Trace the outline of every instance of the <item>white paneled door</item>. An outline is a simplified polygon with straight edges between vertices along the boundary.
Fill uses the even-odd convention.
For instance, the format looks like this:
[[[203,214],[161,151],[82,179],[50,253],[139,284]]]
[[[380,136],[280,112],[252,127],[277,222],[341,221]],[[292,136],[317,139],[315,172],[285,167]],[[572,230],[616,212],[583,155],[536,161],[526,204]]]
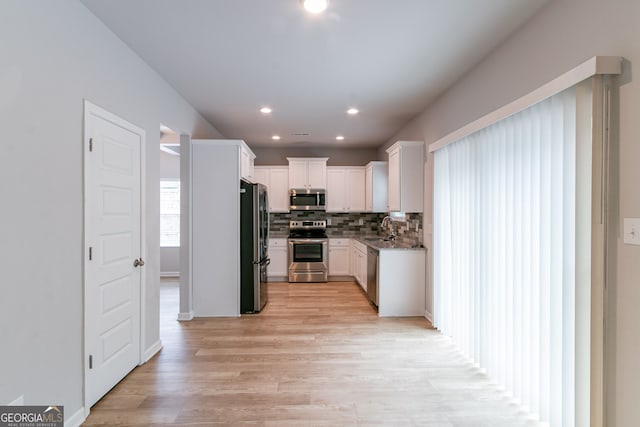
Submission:
[[[141,182],[142,176],[141,153],[144,140],[144,131],[105,111],[86,102],[85,109],[85,235],[86,242],[85,269],[85,370],[86,409],[90,407],[140,363],[141,305],[141,287],[144,261],[142,257],[141,236]]]

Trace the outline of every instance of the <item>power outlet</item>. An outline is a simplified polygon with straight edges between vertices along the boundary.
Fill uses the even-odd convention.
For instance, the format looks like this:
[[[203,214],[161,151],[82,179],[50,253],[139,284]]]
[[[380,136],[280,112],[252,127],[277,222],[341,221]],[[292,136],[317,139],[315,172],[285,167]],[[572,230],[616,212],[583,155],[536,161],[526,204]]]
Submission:
[[[640,245],[640,218],[624,218],[624,243],[632,245]]]
[[[360,218],[358,222],[359,225],[363,225],[364,223],[362,218]]]

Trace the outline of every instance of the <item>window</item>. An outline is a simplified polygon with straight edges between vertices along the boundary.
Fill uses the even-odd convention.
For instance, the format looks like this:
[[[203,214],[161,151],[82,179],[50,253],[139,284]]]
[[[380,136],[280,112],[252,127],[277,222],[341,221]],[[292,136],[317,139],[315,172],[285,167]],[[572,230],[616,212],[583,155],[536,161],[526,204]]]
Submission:
[[[180,182],[176,180],[164,180],[160,182],[160,247],[180,247]]]

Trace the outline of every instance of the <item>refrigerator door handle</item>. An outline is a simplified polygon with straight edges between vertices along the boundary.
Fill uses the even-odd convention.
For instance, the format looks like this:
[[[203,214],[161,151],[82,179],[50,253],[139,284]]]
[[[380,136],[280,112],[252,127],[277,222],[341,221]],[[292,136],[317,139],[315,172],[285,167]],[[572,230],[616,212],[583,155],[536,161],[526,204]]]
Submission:
[[[264,258],[260,260],[253,263],[253,264],[258,265],[269,265],[270,263],[270,258]]]

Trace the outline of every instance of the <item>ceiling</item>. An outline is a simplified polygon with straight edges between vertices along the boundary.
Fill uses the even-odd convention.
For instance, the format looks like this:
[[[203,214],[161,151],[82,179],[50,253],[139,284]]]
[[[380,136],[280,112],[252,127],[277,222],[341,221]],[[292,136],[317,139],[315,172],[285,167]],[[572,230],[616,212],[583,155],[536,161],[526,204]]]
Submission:
[[[321,16],[307,14],[296,0],[81,0],[87,7],[169,83],[215,127],[226,137],[245,140],[250,146],[319,146],[374,147],[384,143],[542,7],[546,0],[330,0],[329,7]],[[345,113],[349,107],[357,107],[361,112],[353,117]],[[258,112],[263,105],[273,109],[269,116]],[[278,141],[270,139],[275,133],[282,138]],[[344,135],[344,141],[336,141],[336,135]]]

